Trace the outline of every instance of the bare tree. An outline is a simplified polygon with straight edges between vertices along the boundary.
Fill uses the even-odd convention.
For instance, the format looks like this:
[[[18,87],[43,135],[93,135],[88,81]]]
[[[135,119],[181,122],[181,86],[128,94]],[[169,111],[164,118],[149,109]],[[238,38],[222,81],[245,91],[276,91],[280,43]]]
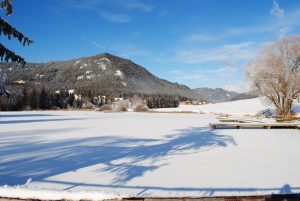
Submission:
[[[292,106],[294,99],[299,98],[300,94],[300,36],[291,36],[289,37],[285,37],[276,42],[269,45],[265,47],[257,57],[255,61],[251,63],[250,78],[252,79],[253,85],[259,92],[262,96],[263,95],[268,98],[275,106],[277,110],[277,116],[281,118],[289,118],[292,114]]]

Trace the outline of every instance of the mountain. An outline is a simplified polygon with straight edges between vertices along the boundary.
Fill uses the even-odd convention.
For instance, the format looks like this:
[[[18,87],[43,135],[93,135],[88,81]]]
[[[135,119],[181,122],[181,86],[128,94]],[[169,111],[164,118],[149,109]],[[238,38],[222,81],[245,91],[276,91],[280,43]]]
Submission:
[[[203,97],[204,99],[215,102],[223,102],[232,100],[235,96],[239,95],[239,93],[232,91],[228,91],[224,89],[220,88],[214,88],[216,89],[210,88],[205,87],[203,88],[197,88],[192,90],[197,93]]]
[[[95,95],[112,95],[116,96],[140,94],[157,94],[183,96],[189,98],[199,98],[200,96],[188,87],[177,83],[173,83],[155,76],[143,67],[136,64],[129,60],[106,53],[90,57],[79,58],[66,61],[62,61],[43,63],[29,63],[23,69],[20,65],[11,63],[0,63],[0,69],[6,69],[8,72],[8,83],[15,83],[31,85],[45,88],[52,91],[64,89],[68,90],[73,89],[82,94],[90,91]]]
[[[259,97],[259,92],[254,90],[255,91],[244,92],[246,93],[240,93],[232,98],[230,101],[242,100],[247,99],[251,99]]]

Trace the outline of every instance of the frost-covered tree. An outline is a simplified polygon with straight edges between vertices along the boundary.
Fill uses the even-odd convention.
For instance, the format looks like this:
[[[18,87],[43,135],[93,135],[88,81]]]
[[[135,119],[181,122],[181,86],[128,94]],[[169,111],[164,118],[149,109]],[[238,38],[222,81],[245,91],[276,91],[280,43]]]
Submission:
[[[9,39],[14,38],[18,40],[23,46],[28,45],[29,45],[34,42],[33,41],[20,32],[6,21],[0,15],[0,35],[5,37]],[[0,44],[0,59],[1,61],[18,63],[24,66],[27,62],[23,58],[7,48],[1,43]],[[11,15],[13,10],[12,7],[13,0],[1,0],[0,4],[0,8],[4,11],[6,16],[10,16]],[[0,96],[3,95],[7,95],[5,96],[10,97],[10,93],[5,86],[5,80],[6,76],[4,71],[3,69],[0,73]]]
[[[295,99],[299,98],[300,94],[300,36],[291,36],[289,37],[285,37],[276,42],[269,45],[265,47],[257,57],[254,62],[251,63],[250,77],[251,77],[254,87],[258,90],[260,94],[264,96],[274,104],[277,110],[277,116],[282,118],[286,118],[292,116],[292,104]]]

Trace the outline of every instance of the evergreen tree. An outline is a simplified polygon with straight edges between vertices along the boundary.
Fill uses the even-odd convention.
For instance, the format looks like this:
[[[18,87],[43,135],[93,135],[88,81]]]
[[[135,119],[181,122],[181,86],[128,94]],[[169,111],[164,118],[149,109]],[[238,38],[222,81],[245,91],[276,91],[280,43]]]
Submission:
[[[48,109],[50,108],[49,101],[49,97],[45,89],[43,88],[42,88],[39,98],[39,103],[40,109]]]
[[[24,87],[22,92],[23,96],[22,101],[22,106],[25,107],[28,105],[29,105],[28,102],[28,96],[27,91]]]
[[[33,41],[20,32],[1,17],[0,18],[0,32],[1,36],[2,34],[10,40],[12,38],[16,38],[23,46],[28,45],[29,45],[34,42]],[[26,63],[24,59],[20,56],[16,54],[12,51],[8,49],[2,44],[0,42],[0,57],[1,61],[20,63],[20,64],[25,65]],[[0,7],[5,10],[6,16],[10,16],[12,13],[12,4],[13,0],[2,0],[0,4]]]
[[[37,89],[33,89],[31,93],[30,102],[30,107],[33,109],[38,109],[38,94],[36,90]]]
[[[72,107],[74,107],[73,102],[74,104],[75,97],[74,93],[71,93],[69,96],[68,100],[68,104]]]
[[[0,35],[3,35],[10,40],[12,38],[16,38],[23,46],[28,45],[29,45],[34,42],[33,41],[24,35],[6,21],[0,16]],[[11,61],[12,62],[21,64],[24,66],[26,63],[24,59],[25,58],[23,58],[7,48],[1,43],[0,44],[0,60],[3,61],[7,62]],[[11,99],[11,95],[8,89],[6,88],[5,83],[5,73],[4,71],[0,73],[0,96],[5,95],[10,101]],[[0,3],[0,8],[4,10],[7,17],[11,15],[13,10],[12,7],[13,0],[1,0]]]

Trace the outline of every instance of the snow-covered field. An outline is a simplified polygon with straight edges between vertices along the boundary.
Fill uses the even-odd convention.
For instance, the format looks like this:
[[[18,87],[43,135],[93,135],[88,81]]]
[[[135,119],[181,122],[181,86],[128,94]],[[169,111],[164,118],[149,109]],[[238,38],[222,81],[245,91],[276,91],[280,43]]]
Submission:
[[[274,112],[274,107],[263,98],[253,98],[255,99],[250,99],[235,101],[219,103],[214,104],[198,105],[181,105],[177,108],[167,108],[155,109],[156,111],[167,112],[172,112],[189,111],[193,112],[210,114],[211,113],[220,114],[241,115],[255,115],[263,111],[264,110],[269,109]],[[299,103],[295,101],[295,103],[293,109],[296,113],[300,114],[300,103]]]
[[[99,199],[128,196],[193,196],[244,195],[300,192],[300,130],[270,129],[224,129],[210,130],[207,124],[218,121],[213,115],[187,114],[151,113],[112,113],[88,112],[38,111],[34,112],[0,112],[0,197],[13,197],[53,199]]]

